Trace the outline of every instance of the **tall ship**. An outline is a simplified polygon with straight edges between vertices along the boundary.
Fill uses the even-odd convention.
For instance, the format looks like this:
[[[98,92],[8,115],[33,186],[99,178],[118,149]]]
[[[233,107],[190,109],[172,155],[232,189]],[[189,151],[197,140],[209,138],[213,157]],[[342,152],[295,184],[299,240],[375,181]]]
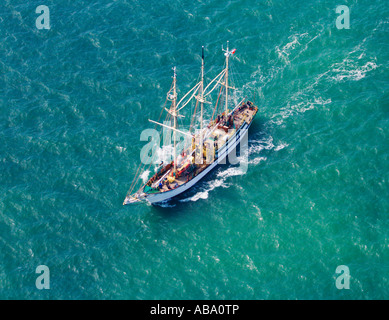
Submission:
[[[167,96],[163,110],[167,111],[167,122],[161,123],[157,121],[149,120],[159,128],[172,131],[173,139],[173,149],[172,160],[165,164],[161,163],[151,178],[143,176],[154,162],[150,162],[146,170],[147,163],[141,163],[132,182],[129,192],[124,200],[123,205],[146,201],[152,204],[166,201],[186,191],[198,182],[220,163],[225,163],[226,159],[231,152],[235,150],[248,130],[258,110],[254,103],[245,98],[236,103],[231,98],[230,91],[236,90],[229,81],[231,76],[229,62],[231,56],[235,54],[235,49],[230,50],[227,41],[227,48],[223,50],[225,57],[225,64],[221,72],[205,86],[204,77],[204,46],[202,50],[202,59],[200,79],[179,101],[177,97],[177,76],[175,66],[173,70],[173,82]],[[179,112],[194,99],[196,100],[194,112],[191,118],[191,124],[187,132],[178,127],[177,120],[183,117]],[[212,92],[218,93],[211,119],[203,119],[205,106],[212,105],[210,101]],[[177,142],[177,136],[185,137],[188,143],[180,146]],[[133,192],[141,177],[143,178],[140,188]],[[169,109],[165,107],[168,102],[171,104]]]

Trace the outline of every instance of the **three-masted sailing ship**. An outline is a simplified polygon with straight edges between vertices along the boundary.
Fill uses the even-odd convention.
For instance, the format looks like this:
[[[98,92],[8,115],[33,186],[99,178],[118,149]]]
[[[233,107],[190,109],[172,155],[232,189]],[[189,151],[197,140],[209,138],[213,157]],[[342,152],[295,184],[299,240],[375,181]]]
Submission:
[[[151,120],[150,122],[173,131],[173,160],[165,165],[162,163],[155,174],[136,191],[132,193],[142,173],[140,165],[125,199],[123,205],[144,201],[151,203],[159,203],[170,199],[189,189],[210,172],[215,166],[224,161],[228,154],[236,148],[248,130],[258,109],[251,101],[244,99],[234,106],[229,98],[229,91],[236,88],[229,85],[229,58],[235,53],[235,49],[229,50],[227,42],[227,50],[223,49],[226,61],[223,69],[208,85],[204,87],[204,46],[202,50],[201,80],[192,88],[177,102],[176,68],[173,68],[173,81],[172,86],[167,95],[167,101],[171,102],[170,109],[163,108],[173,120],[173,126]],[[177,119],[183,116],[178,112],[189,103],[193,98],[197,100],[192,120],[196,115],[197,107],[200,103],[200,128],[192,134],[192,125],[188,133],[177,128]],[[207,125],[204,125],[204,105],[209,103],[205,98],[220,85],[219,94],[214,109],[212,117]],[[184,146],[183,150],[177,150],[177,133],[188,136],[191,142],[188,146]],[[221,96],[224,96],[224,111],[214,117]]]

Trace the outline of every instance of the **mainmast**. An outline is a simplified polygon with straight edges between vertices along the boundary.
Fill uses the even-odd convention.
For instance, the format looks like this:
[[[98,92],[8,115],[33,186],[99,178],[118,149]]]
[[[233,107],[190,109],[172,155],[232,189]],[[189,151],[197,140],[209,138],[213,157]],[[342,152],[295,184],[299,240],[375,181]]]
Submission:
[[[225,56],[226,54],[226,65],[225,82],[225,115],[227,118],[228,110],[228,74],[229,64],[228,66],[229,58],[229,54],[230,56],[229,49],[229,41],[227,41],[227,50]]]
[[[174,153],[174,171],[172,172],[176,173],[176,166],[177,168],[176,159],[176,132],[177,122],[176,103],[177,99],[176,88],[176,67],[174,67],[173,70],[174,73],[173,78],[173,88],[172,107],[172,113],[174,121],[174,125],[173,126],[175,130],[173,131],[173,135]]]
[[[202,58],[201,77],[201,93],[200,100],[201,106],[200,125],[200,141],[202,142],[203,121],[203,114],[204,96],[204,46],[202,46]]]

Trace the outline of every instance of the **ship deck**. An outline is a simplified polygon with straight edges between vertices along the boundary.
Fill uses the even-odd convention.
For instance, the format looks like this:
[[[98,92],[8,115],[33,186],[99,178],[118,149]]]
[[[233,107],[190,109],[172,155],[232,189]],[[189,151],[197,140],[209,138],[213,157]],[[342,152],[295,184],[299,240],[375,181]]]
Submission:
[[[233,120],[234,118],[234,122],[236,129],[239,129],[246,120],[249,124],[251,122],[256,113],[258,109],[254,106],[250,109],[250,105],[244,104],[241,106],[236,110],[235,109]]]
[[[218,120],[221,122],[218,125],[215,119],[211,125],[215,127],[212,133],[217,136],[218,139],[225,139],[227,135],[232,134],[227,130],[232,129],[238,130],[245,122],[250,123],[257,112],[258,108],[249,102],[243,104],[235,110],[232,116],[233,121],[233,125],[228,126],[224,125],[226,123],[224,118]],[[174,182],[169,183],[167,178],[164,178],[162,182],[162,187],[159,187],[160,192],[165,192],[176,188],[184,184],[197,175],[205,169],[213,162],[207,164],[204,157],[204,164],[196,164],[196,169],[191,173],[186,172],[179,176],[175,178]]]

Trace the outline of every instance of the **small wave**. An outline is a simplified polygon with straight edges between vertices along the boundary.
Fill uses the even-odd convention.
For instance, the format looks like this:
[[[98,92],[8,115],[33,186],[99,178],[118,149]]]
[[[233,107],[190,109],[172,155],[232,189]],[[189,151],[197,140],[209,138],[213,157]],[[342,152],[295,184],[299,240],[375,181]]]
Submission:
[[[263,219],[260,208],[259,208],[255,205],[252,206],[255,208],[255,213],[258,217],[261,222]]]
[[[278,151],[283,149],[288,146],[289,146],[289,144],[283,143],[281,143],[281,144],[276,147],[275,147],[274,151]]]
[[[274,139],[270,136],[263,139],[253,140],[249,140],[249,145],[248,154],[249,156],[260,153],[263,150],[270,150],[274,148],[273,140]]]
[[[181,202],[198,201],[196,200],[203,199],[207,199],[210,191],[211,191],[216,188],[221,186],[222,187],[227,188],[231,185],[224,184],[226,177],[221,178],[223,179],[218,179],[207,182],[206,186],[202,189],[204,190],[198,192],[194,195],[190,197],[184,199],[178,200]]]
[[[292,98],[292,100],[303,100],[298,102],[294,103],[289,102],[280,112],[272,116],[270,123],[274,123],[278,125],[282,124],[284,120],[296,114],[304,113],[309,110],[315,109],[318,106],[323,106],[331,103],[333,101],[330,99],[323,99],[322,97],[318,97],[310,100],[306,98],[304,94],[300,93],[301,97]]]
[[[289,56],[293,51],[294,49],[300,45],[301,45],[300,40],[301,39],[309,35],[307,34],[309,33],[304,33],[300,34],[294,35],[287,37],[290,41],[280,49],[277,45],[275,49],[277,53],[279,58],[285,62],[286,64],[290,64]],[[314,40],[315,38],[310,41],[310,42]]]
[[[250,164],[252,164],[256,165],[260,163],[261,161],[265,161],[268,159],[265,157],[258,157],[253,159],[247,162]]]
[[[238,167],[231,167],[225,170],[218,173],[217,176],[221,178],[225,179],[229,177],[240,175],[242,175],[246,173],[245,170],[243,170],[240,166]],[[243,159],[238,159],[241,160]],[[221,184],[220,186],[222,186]]]
[[[340,82],[346,80],[358,81],[364,78],[367,73],[377,68],[379,66],[375,62],[371,61],[368,62],[364,65],[360,67],[355,67],[352,60],[346,59],[340,63],[335,64],[334,67],[331,71],[335,75],[329,77],[336,82]]]
[[[196,193],[194,196],[188,198],[182,199],[179,201],[182,202],[196,201],[200,199],[204,199],[204,200],[208,198],[208,192],[207,190],[205,191]]]
[[[126,148],[125,147],[117,146],[116,147],[116,148],[120,153],[126,150]]]

